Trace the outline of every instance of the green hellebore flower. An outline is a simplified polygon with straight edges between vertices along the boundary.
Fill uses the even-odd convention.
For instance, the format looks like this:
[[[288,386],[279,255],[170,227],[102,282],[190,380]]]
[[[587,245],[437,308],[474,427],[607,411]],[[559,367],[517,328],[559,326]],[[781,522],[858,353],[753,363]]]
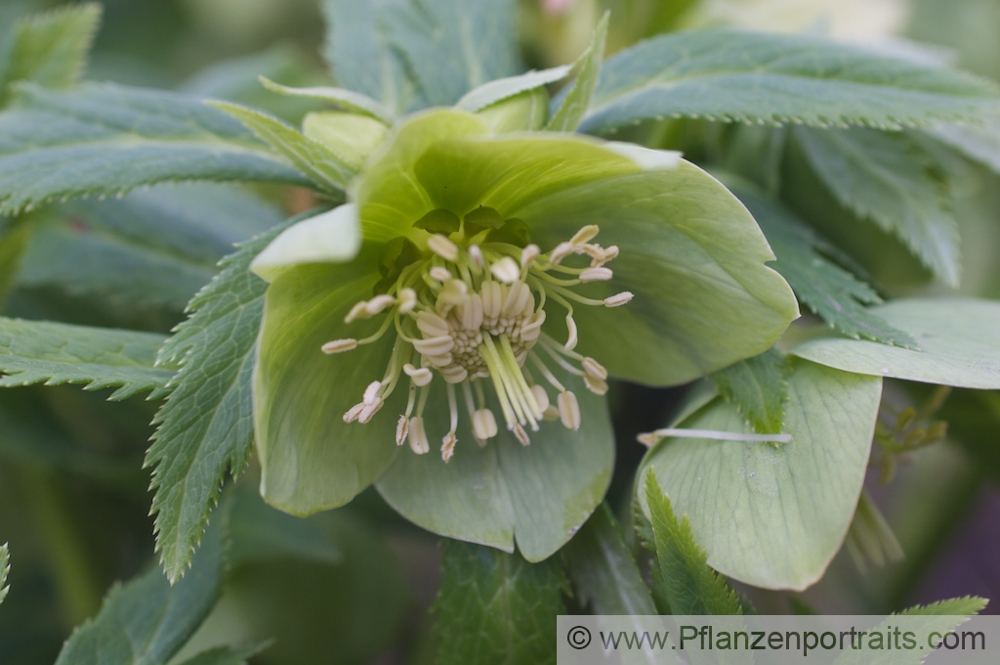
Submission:
[[[302,515],[343,505],[374,482],[386,500],[408,519],[436,533],[513,551],[515,543],[528,560],[543,560],[570,538],[604,496],[612,471],[614,443],[604,395],[608,376],[659,386],[682,383],[767,349],[797,315],[797,302],[783,278],[763,264],[774,256],[747,210],[713,178],[673,154],[573,135],[536,132],[495,134],[481,117],[453,109],[435,109],[401,120],[367,161],[345,204],[288,228],[257,257],[252,268],[269,282],[253,384],[255,426],[265,500],[284,510]]]

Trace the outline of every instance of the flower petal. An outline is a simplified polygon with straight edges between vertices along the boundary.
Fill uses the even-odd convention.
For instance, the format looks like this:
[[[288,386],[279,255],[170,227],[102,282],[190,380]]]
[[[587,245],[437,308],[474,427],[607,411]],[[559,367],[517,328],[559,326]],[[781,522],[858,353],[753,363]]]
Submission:
[[[711,176],[685,161],[676,169],[618,177],[555,193],[511,214],[526,220],[534,242],[545,248],[554,246],[587,224],[600,225],[599,241],[605,245],[618,245],[621,254],[608,265],[615,271],[611,281],[590,284],[578,291],[599,299],[626,290],[636,295],[628,305],[612,309],[582,306],[574,313],[579,333],[579,352],[596,358],[615,376],[652,385],[680,384],[768,349],[798,314],[797,302],[788,284],[764,263],[774,258],[762,233],[742,204]],[[549,316],[553,329],[561,325],[562,316]],[[551,333],[560,340],[565,333],[555,330]]]
[[[398,452],[393,439],[401,395],[397,392],[368,424],[345,423],[341,416],[353,405],[360,401],[368,383],[381,379],[390,355],[394,335],[345,353],[328,356],[321,353],[321,346],[332,339],[369,335],[378,322],[374,320],[344,324],[344,317],[356,301],[370,296],[378,275],[366,271],[375,264],[375,249],[366,246],[354,262],[338,265],[315,264],[287,269],[271,285],[267,293],[254,377],[254,408],[256,443],[262,468],[261,492],[267,502],[287,512],[303,515],[345,504],[382,474]]]
[[[605,399],[580,389],[576,392],[584,419],[579,431],[570,431],[557,422],[542,422],[540,432],[529,432],[531,443],[525,447],[505,428],[482,449],[475,442],[466,417],[460,424],[454,457],[445,465],[435,450],[425,456],[401,455],[376,485],[385,500],[410,521],[441,535],[512,551],[515,543],[527,561],[544,560],[568,541],[601,501],[610,481],[614,456],[614,440]],[[432,441],[440,441],[445,432],[447,409],[439,383],[426,413],[442,413],[434,429],[427,430]],[[568,387],[575,385],[574,378],[559,375]]]
[[[251,263],[250,270],[271,283],[287,268],[298,265],[316,263],[341,263],[350,260],[356,256],[361,246],[361,236],[357,206],[353,204],[344,204],[334,209],[304,220],[288,228],[275,238]]]

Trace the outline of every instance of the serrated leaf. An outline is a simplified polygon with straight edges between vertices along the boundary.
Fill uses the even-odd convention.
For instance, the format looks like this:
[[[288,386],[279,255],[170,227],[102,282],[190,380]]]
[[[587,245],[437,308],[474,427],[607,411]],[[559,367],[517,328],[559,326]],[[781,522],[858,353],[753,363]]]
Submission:
[[[467,93],[455,104],[458,108],[471,112],[476,112],[521,93],[533,90],[565,78],[572,71],[572,66],[560,66],[543,70],[533,70],[520,75],[494,80],[477,87]]]
[[[940,279],[951,286],[958,286],[961,262],[958,224],[947,204],[947,186],[932,169],[934,163],[915,141],[903,133],[887,133],[861,128],[849,130],[821,130],[797,128],[792,132],[815,173],[842,205],[864,218],[872,220],[884,230],[899,237],[921,261]]]
[[[399,3],[381,16],[391,43],[403,54],[406,64],[416,77],[423,103],[428,106],[446,106],[454,104],[469,90],[493,80],[514,75],[520,70],[514,26],[516,3],[512,0],[427,0],[421,3],[413,2]]]
[[[65,643],[55,665],[163,665],[177,652],[194,632],[211,609],[220,594],[224,568],[223,515],[219,517],[207,533],[204,543],[190,571],[172,586],[160,570],[155,568],[124,585],[111,588],[98,615],[78,628]]]
[[[260,138],[285,157],[303,173],[307,175],[318,188],[329,193],[339,196],[356,172],[351,165],[324,144],[306,136],[293,127],[274,117],[247,107],[226,102],[210,101],[209,105],[219,109],[237,118]]]
[[[189,564],[220,491],[227,468],[237,476],[246,465],[253,443],[251,384],[253,353],[263,309],[263,296],[268,284],[247,270],[252,259],[286,227],[282,225],[254,239],[222,261],[223,271],[190,301],[191,318],[178,326],[175,335],[167,340],[160,353],[160,363],[178,363],[182,367],[168,385],[171,392],[153,421],[158,425],[144,465],[154,467],[151,486],[155,491],[151,512],[155,514],[156,546],[169,579],[176,580]]]
[[[9,550],[7,543],[0,547],[0,603],[2,603],[9,591],[9,587],[7,584],[7,579],[10,570],[9,557]]]
[[[232,245],[274,226],[282,220],[279,212],[250,195],[222,185],[203,183],[160,186],[150,191],[134,192],[121,200],[73,202],[41,210],[17,280],[20,287],[57,287],[73,295],[92,294],[131,306],[169,308],[180,312],[202,286],[214,277],[218,260],[232,250]]]
[[[831,258],[849,265],[849,259],[796,218],[791,212],[776,201],[740,186],[733,186],[733,190],[754,216],[766,236],[778,260],[772,267],[787,280],[802,303],[837,331],[854,338],[865,338],[886,344],[911,347],[916,343],[910,335],[896,328],[864,306],[881,302],[881,298],[872,288],[853,273],[834,262]]]
[[[263,650],[266,644],[260,644],[236,649],[228,646],[215,647],[202,652],[184,661],[180,665],[244,665],[248,659]]]
[[[30,81],[47,88],[64,88],[76,83],[84,68],[89,51],[101,17],[101,6],[93,3],[84,3],[26,17],[16,23],[7,68],[0,73],[0,107],[4,106],[8,100],[11,84],[22,81]]]
[[[387,30],[381,18],[385,13],[403,5],[406,0],[375,0],[368,2],[358,2],[354,0],[324,0],[322,6],[327,25],[327,33],[324,54],[333,71],[334,76],[341,87],[360,92],[379,101],[397,115],[422,103],[416,100],[415,84],[408,78],[402,58],[390,43]]]
[[[48,91],[32,85],[21,85],[12,108],[0,114],[0,214],[16,212],[61,198],[116,195],[144,185],[179,180],[252,181],[274,181],[309,186],[310,181],[279,156],[274,154],[235,119],[190,97],[170,92],[103,84],[89,84],[67,92]]]
[[[744,611],[738,596],[726,580],[708,566],[706,553],[696,542],[689,522],[686,516],[678,520],[673,511],[670,500],[661,490],[655,474],[650,472],[645,475],[645,491],[660,572],[665,594],[673,613],[684,615],[743,615]]]
[[[572,584],[576,591],[576,596],[581,603],[590,603],[593,613],[604,615],[649,615],[658,614],[634,556],[624,541],[621,530],[607,503],[601,505],[569,543],[562,550]]]
[[[433,630],[438,646],[437,665],[465,665],[469,663],[480,665],[513,665],[554,662],[556,645],[553,639],[557,615],[565,612],[562,595],[566,582],[559,564],[553,559],[531,565],[517,554],[508,554],[489,548],[449,540],[443,555],[444,580],[433,608],[435,619]]]
[[[924,606],[917,605],[904,610],[898,613],[899,616],[967,616],[977,614],[985,608],[989,601],[983,598],[972,596],[967,596],[935,602]]]
[[[975,119],[999,103],[996,85],[963,73],[931,68],[816,37],[757,33],[734,30],[710,30],[671,34],[653,38],[616,54],[603,65],[600,84],[579,131],[602,134],[644,120],[668,117],[697,117],[717,120],[774,123],[795,122],[820,126],[852,124],[891,128],[927,124],[937,119]]]
[[[108,399],[119,400],[147,390],[162,390],[173,374],[171,369],[154,367],[157,352],[165,338],[159,334],[71,325],[52,322],[0,318],[0,386],[5,387],[36,384],[57,385],[67,383],[83,383],[85,391],[120,386]]]
[[[23,216],[8,218],[0,217],[0,307],[1,309],[14,283],[16,274],[20,268],[22,258],[24,251],[28,245],[32,229],[27,219]]]
[[[917,346],[913,348],[900,348],[866,341],[827,336],[807,340],[792,348],[790,353],[824,365],[859,374],[890,377],[922,382],[985,390],[1000,389],[1000,360],[996,351],[1000,346],[1000,301],[959,298],[916,298],[896,300],[873,309],[874,313],[912,336]]]
[[[967,157],[987,166],[995,172],[1000,173],[1000,115],[989,115],[979,124],[964,124],[952,123],[939,125],[926,130],[927,134],[957,150]]]
[[[784,419],[785,407],[788,397],[787,374],[787,363],[785,358],[778,350],[772,349],[753,357],[736,363],[709,376],[721,395],[733,404],[748,421],[756,432],[764,434],[781,432]]]
[[[554,100],[552,106],[553,110],[551,119],[545,129],[552,131],[574,131],[583,119],[597,86],[606,43],[610,14],[606,12],[596,27],[589,48],[579,57],[578,62],[580,67],[579,72],[572,86]]]
[[[264,87],[271,91],[288,96],[300,97],[328,102],[349,111],[366,115],[389,125],[395,121],[395,114],[377,101],[362,93],[342,88],[320,86],[300,88],[290,87],[276,83],[263,76],[259,78]]]

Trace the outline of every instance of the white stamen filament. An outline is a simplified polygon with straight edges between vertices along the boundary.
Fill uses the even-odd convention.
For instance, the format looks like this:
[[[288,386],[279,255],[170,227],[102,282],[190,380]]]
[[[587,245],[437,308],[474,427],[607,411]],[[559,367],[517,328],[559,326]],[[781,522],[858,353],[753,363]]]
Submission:
[[[706,439],[727,441],[789,443],[793,440],[790,434],[753,434],[710,430],[675,428],[666,428],[638,435],[637,440],[644,445],[649,446],[653,445],[662,438],[671,437],[697,439]]]

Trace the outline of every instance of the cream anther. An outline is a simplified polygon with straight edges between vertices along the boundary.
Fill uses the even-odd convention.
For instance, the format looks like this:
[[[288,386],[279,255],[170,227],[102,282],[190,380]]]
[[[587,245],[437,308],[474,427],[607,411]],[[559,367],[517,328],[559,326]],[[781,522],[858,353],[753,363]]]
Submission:
[[[471,267],[478,274],[485,268],[485,260],[481,248],[477,245],[474,244],[469,246],[467,250],[469,254]]]
[[[606,368],[594,359],[586,356],[581,362],[581,366],[587,375],[597,379],[606,380],[608,376]]]
[[[441,450],[442,459],[446,464],[453,455],[455,446],[457,442],[456,433],[453,431],[449,431],[443,439]]]
[[[604,299],[604,305],[609,308],[621,306],[626,304],[632,300],[634,296],[631,292],[625,291],[608,297]]]
[[[587,375],[583,378],[588,389],[595,394],[600,395],[606,394],[608,390],[608,385],[604,380]]]
[[[359,415],[366,405],[362,402],[353,406],[344,414],[343,418],[344,422],[349,423],[353,422],[358,419]]]
[[[510,257],[505,256],[491,265],[490,270],[491,274],[498,280],[505,283],[510,284],[517,281],[520,277],[520,266]]]
[[[540,412],[544,413],[550,407],[550,401],[547,393],[543,387],[539,385],[533,385],[531,389]]]
[[[367,405],[374,404],[378,398],[378,395],[382,385],[381,381],[372,381],[367,387],[363,395],[363,403]]]
[[[401,446],[406,440],[409,427],[409,420],[406,415],[401,415],[397,423],[395,439],[397,446]]]
[[[423,418],[419,416],[410,418],[408,432],[408,440],[411,450],[417,454],[426,454],[430,448],[428,439],[426,433]]]
[[[385,402],[380,398],[376,398],[371,404],[364,404],[358,415],[358,421],[363,424],[368,423],[375,414],[381,409]]]
[[[345,323],[350,323],[359,318],[367,318],[366,313],[367,301],[361,301],[354,305],[345,317]]]
[[[365,313],[369,316],[374,316],[395,305],[396,301],[393,297],[383,294],[375,297],[366,303],[365,308]]]
[[[438,305],[444,304],[451,307],[462,304],[468,299],[468,287],[463,281],[456,279],[450,279],[445,282],[443,287],[438,295]]]
[[[522,250],[520,262],[522,269],[530,266],[535,259],[539,256],[541,252],[539,247],[534,244],[529,244]]]
[[[450,271],[441,266],[433,266],[428,273],[432,279],[441,282],[445,282],[449,280],[453,277]]]
[[[445,236],[440,234],[434,234],[429,237],[427,243],[430,250],[447,261],[454,262],[458,259],[459,254],[457,245]]]
[[[497,435],[498,431],[497,423],[494,415],[492,411],[488,409],[481,409],[476,411],[472,415],[472,422],[474,435],[478,441],[485,443],[485,441]]]
[[[601,266],[597,267],[591,267],[583,270],[579,276],[579,278],[582,282],[605,281],[612,279],[613,273],[611,269]]]
[[[524,429],[520,424],[515,422],[512,429],[513,432],[518,441],[524,446],[530,445],[530,439],[527,433]]]
[[[564,345],[565,350],[573,350],[576,346],[578,342],[578,333],[576,324],[571,314],[567,314],[566,319],[566,324],[568,331],[567,341]]]
[[[448,323],[443,318],[432,312],[426,310],[421,312],[417,316],[417,325],[419,330],[427,337],[437,337],[450,334],[450,329]]]
[[[567,428],[577,432],[581,423],[581,415],[577,399],[574,393],[570,391],[563,391],[558,395],[557,400],[559,414],[562,424]]]
[[[358,344],[357,340],[352,338],[333,340],[322,345],[321,350],[327,354],[334,354],[349,351],[357,348]]]
[[[417,368],[409,363],[403,364],[403,372],[408,376],[409,376],[414,385],[421,387],[428,385],[431,381],[433,377],[432,371],[425,367]]]
[[[577,231],[569,241],[571,245],[579,246],[589,242],[591,240],[598,235],[600,228],[596,225],[586,225]]]
[[[407,314],[415,308],[417,301],[416,292],[411,288],[404,288],[401,289],[397,298],[398,309],[400,314]]]
[[[428,357],[435,356],[441,356],[450,352],[454,346],[454,339],[449,335],[441,335],[443,336],[432,337],[414,341],[413,345],[416,350],[423,355]]]
[[[551,264],[555,265],[559,264],[563,259],[571,254],[575,251],[575,246],[567,242],[562,242],[557,245],[550,254],[549,259]]]

